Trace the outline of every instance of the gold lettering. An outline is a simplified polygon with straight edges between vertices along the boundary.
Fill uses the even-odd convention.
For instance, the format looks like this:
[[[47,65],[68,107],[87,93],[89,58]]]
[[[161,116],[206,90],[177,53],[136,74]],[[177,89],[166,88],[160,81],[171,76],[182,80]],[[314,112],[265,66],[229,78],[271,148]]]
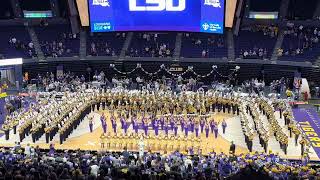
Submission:
[[[306,132],[304,133],[308,136],[318,136],[317,133],[313,132]]]
[[[307,127],[306,127],[301,128],[305,131],[309,131],[314,132],[314,129],[310,127],[311,128]]]
[[[299,124],[304,124],[309,125],[311,124],[307,121],[303,122],[299,122]]]
[[[313,142],[311,143],[313,147],[315,147],[320,148],[320,142]]]
[[[310,139],[309,137],[310,141],[320,142],[320,138],[318,137],[310,137]]]

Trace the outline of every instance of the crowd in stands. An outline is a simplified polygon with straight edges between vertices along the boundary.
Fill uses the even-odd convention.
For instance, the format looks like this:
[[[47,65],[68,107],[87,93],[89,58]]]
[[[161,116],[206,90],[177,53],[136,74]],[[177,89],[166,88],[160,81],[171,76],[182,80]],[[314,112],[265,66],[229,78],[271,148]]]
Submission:
[[[255,25],[257,26],[252,26],[244,28],[240,31],[239,36],[240,37],[236,37],[236,49],[240,49],[239,56],[240,58],[249,59],[265,59],[269,57],[267,56],[270,56],[272,51],[275,44],[276,39],[278,35],[278,27],[274,26],[267,26]]]
[[[131,44],[127,52],[126,51],[126,56],[133,57],[172,57],[174,49],[176,36],[176,33],[149,33],[143,32],[145,33],[135,33],[131,42]]]
[[[100,33],[94,34],[95,33],[90,33],[89,37],[88,35],[90,45],[88,43],[89,49],[88,54],[92,56],[116,56],[120,55],[121,50],[123,46],[123,44],[126,38],[126,33],[103,33],[105,34]]]
[[[319,43],[320,31],[318,28],[314,27],[305,27],[302,25],[296,25],[292,23],[288,23],[285,31],[284,32],[284,37],[285,35],[284,41],[282,47],[278,49],[277,54],[278,57],[305,57],[306,59],[311,58],[317,58],[317,54],[316,52],[312,53],[312,51],[316,49]]]
[[[306,161],[300,162],[292,162],[284,159],[280,159],[278,155],[272,153],[266,154],[257,152],[249,154],[242,154],[238,156],[212,152],[209,156],[195,155],[184,153],[176,152],[169,154],[165,152],[161,155],[157,153],[148,152],[141,156],[136,153],[127,151],[125,148],[123,152],[94,152],[75,150],[77,151],[56,151],[53,145],[50,145],[50,151],[46,152],[38,147],[33,147],[28,145],[23,149],[18,142],[13,148],[9,149],[2,148],[0,152],[0,179],[49,179],[53,180],[58,179],[302,179],[318,179],[320,174],[319,168],[308,165]]]
[[[12,48],[17,49],[15,50],[20,51],[26,53],[28,57],[33,58],[31,57],[36,57],[37,55],[35,51],[34,45],[32,41],[28,42],[24,42],[14,37],[11,37],[9,40],[9,46]]]
[[[66,56],[64,57],[75,56],[76,56],[79,51],[79,34],[72,33],[70,28],[69,26],[61,25],[51,25],[45,21],[41,21],[43,22],[39,25],[41,26],[34,27],[35,33],[36,33],[39,40],[40,45],[41,49],[43,52],[45,57],[54,57],[54,58]]]
[[[75,39],[78,39],[78,35],[77,34],[73,34],[70,32],[68,33],[63,33],[58,39],[51,41],[46,41],[42,42],[41,47],[43,52],[46,57],[53,57],[55,58],[70,54],[72,50],[68,47],[66,45],[66,41],[71,41]]]
[[[183,37],[181,53],[183,57],[191,58],[200,57],[204,58],[215,57],[226,57],[227,55],[226,47],[225,42],[224,36],[215,35],[211,34],[193,33],[184,33]]]

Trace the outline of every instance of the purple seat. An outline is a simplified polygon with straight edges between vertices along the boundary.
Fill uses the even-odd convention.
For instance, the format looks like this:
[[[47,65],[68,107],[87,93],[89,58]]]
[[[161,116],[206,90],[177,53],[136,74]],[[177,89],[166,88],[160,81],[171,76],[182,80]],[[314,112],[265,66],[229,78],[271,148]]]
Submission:
[[[2,54],[3,58],[16,58],[20,57],[25,58],[30,58],[28,51],[30,50],[34,52],[34,49],[29,49],[28,45],[31,41],[31,39],[25,27],[21,26],[6,26],[0,33],[0,42],[1,40],[0,47],[0,54]],[[13,39],[11,38],[16,38],[17,42],[15,44],[11,43],[10,44],[10,39]]]
[[[79,34],[78,34],[74,37],[70,28],[69,25],[51,25],[53,26],[48,25],[50,26],[40,27],[36,27],[34,28],[36,33],[38,37],[39,42],[41,46],[42,51],[44,52],[45,56],[51,56],[55,53],[59,56],[68,57],[79,56],[79,46],[80,48]],[[63,43],[62,44],[62,48],[58,46],[59,42]],[[63,51],[59,52],[60,49],[63,49]],[[56,45],[53,44],[55,43]]]
[[[303,30],[299,30],[298,27],[293,27],[293,31],[297,33],[287,33],[285,34],[282,46],[283,51],[283,56],[282,56],[278,58],[279,60],[288,61],[293,61],[306,62],[304,61],[312,62],[319,58],[320,44],[319,42],[317,43],[309,41],[313,38],[318,37],[320,40],[320,37],[319,37],[313,33],[314,28],[312,27],[304,27]],[[304,53],[299,54],[295,53],[298,48]],[[303,46],[307,44],[308,48],[307,48]],[[287,30],[292,30],[292,28],[288,28]],[[307,37],[308,41],[304,38]]]
[[[225,37],[222,35],[217,35],[202,33],[185,33],[183,36],[182,40],[181,53],[181,57],[190,58],[197,58],[202,57],[202,52],[203,50],[207,51],[206,57],[215,58],[220,58],[227,57],[227,50]]]
[[[112,56],[113,53],[115,56],[119,56],[123,47],[126,38],[126,34],[121,33],[109,32],[107,33],[88,33],[87,38],[87,53],[88,55],[107,56]],[[92,44],[94,44],[96,51],[97,52],[93,53],[91,49]]]
[[[247,30],[242,30],[239,32],[239,36],[235,36],[234,38],[235,44],[235,51],[236,57],[241,56],[239,55],[243,53],[243,51],[248,51],[256,49],[260,49],[267,50],[267,53],[266,58],[270,58],[273,52],[274,47],[277,40],[277,38],[275,37],[271,37],[268,35],[264,35],[263,31],[254,32]]]
[[[150,33],[142,32],[135,32],[133,36],[131,43],[128,49],[127,55],[129,56],[144,57],[172,57],[174,51],[176,38],[177,33],[171,32],[154,32]],[[148,52],[145,48],[149,48]],[[169,50],[167,55],[166,50]],[[162,49],[161,54],[160,53],[160,49]]]

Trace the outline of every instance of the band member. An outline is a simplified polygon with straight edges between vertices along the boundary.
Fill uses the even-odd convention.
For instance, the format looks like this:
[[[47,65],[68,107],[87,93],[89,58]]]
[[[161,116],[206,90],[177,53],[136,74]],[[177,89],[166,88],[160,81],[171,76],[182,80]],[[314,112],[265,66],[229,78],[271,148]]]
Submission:
[[[233,154],[235,154],[235,151],[236,147],[233,141],[231,141],[231,143],[229,151]]]
[[[108,149],[112,148],[111,147],[111,138],[112,138],[110,134],[110,132],[109,132],[106,137],[106,144]]]
[[[100,137],[101,148],[104,149],[105,147],[105,142],[107,137],[106,137],[104,133],[102,133]]]
[[[305,148],[307,143],[307,141],[304,136],[300,141],[301,149],[301,155],[304,155]]]
[[[249,135],[247,139],[247,145],[250,152],[252,152],[253,142],[253,135]]]
[[[294,127],[293,130],[293,132],[295,136],[295,146],[298,146],[298,140],[300,133],[299,129],[296,127]]]
[[[292,133],[294,125],[293,122],[290,122],[288,126],[288,127],[290,138],[292,138]]]
[[[89,127],[91,134],[93,131],[93,121],[91,117],[89,120]]]

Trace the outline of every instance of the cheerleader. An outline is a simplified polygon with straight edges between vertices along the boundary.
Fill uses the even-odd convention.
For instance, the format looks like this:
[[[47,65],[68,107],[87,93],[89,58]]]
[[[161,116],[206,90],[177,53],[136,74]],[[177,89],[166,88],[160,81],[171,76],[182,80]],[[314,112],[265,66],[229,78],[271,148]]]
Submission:
[[[194,130],[195,128],[195,134],[197,138],[199,135],[199,124],[197,123],[196,122],[195,126]]]
[[[208,124],[205,125],[205,130],[206,138],[210,137],[209,136],[209,133],[210,129]]]
[[[218,125],[216,125],[214,126],[214,130],[215,138],[219,137],[218,136]]]
[[[175,122],[174,127],[174,135],[177,136],[178,130],[178,126]]]
[[[201,118],[200,123],[200,128],[202,134],[204,129],[205,123],[205,119],[203,118]]]

